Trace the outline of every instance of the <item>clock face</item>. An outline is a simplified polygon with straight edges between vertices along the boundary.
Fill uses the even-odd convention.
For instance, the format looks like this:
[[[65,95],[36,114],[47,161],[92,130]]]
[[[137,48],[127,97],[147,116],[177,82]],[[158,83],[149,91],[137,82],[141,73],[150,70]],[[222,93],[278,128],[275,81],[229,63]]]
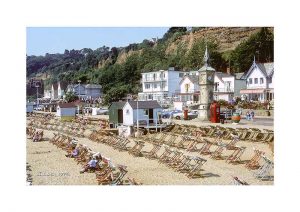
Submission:
[[[212,80],[212,76],[208,76],[208,80],[211,81]]]

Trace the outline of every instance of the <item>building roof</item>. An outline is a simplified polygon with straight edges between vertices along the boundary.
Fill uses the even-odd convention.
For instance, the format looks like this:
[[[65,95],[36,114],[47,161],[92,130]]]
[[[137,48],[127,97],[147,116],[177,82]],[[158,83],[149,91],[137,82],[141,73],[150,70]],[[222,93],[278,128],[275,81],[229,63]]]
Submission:
[[[259,69],[263,71],[266,75],[267,76],[271,76],[269,75],[273,74],[274,70],[274,63],[258,63],[255,65],[257,65]]]
[[[74,108],[77,106],[72,102],[70,103],[58,103],[58,106],[61,108]]]
[[[269,63],[256,63],[255,58],[254,60],[251,67],[250,68],[246,73],[244,76],[246,78],[248,77],[255,67],[256,67],[263,73],[265,77],[269,77],[273,75],[274,71],[274,64],[273,62]]]
[[[215,71],[215,69],[208,65],[206,65],[202,66],[199,70],[200,72],[207,71]]]
[[[112,106],[113,106],[117,109],[122,109],[126,103],[125,101],[122,101],[118,102],[112,102],[108,108],[108,109]]]
[[[228,77],[235,77],[232,75],[227,73],[219,72],[215,72],[216,75],[221,78]]]
[[[244,74],[243,72],[241,73],[235,73],[235,78],[238,79],[245,79],[243,78]]]
[[[169,67],[168,69],[164,70],[160,69],[162,70],[147,71],[142,71],[142,74],[147,73],[153,73],[166,72],[170,72],[168,71],[175,72],[180,72],[180,73],[185,71],[181,70],[178,70],[173,67]]]
[[[134,109],[137,109],[137,107],[140,109],[145,109],[158,108],[162,108],[158,103],[157,101],[138,101],[138,105],[137,106],[137,101],[128,101],[129,105]]]
[[[188,75],[184,76],[182,80],[180,82],[181,85],[183,81],[187,78],[189,78],[191,82],[195,84],[199,82],[199,75]]]
[[[98,88],[102,88],[102,86],[97,84],[87,84],[86,83],[85,88],[94,88],[94,89]]]

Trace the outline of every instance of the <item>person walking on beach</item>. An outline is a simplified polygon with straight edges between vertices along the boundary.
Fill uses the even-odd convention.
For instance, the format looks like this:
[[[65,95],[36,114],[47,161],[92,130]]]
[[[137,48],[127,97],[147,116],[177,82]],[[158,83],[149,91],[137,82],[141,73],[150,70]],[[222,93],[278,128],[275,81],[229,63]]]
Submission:
[[[251,110],[250,115],[251,121],[254,121],[254,112],[255,111]]]
[[[246,114],[246,119],[247,121],[250,120],[250,112],[248,110]]]

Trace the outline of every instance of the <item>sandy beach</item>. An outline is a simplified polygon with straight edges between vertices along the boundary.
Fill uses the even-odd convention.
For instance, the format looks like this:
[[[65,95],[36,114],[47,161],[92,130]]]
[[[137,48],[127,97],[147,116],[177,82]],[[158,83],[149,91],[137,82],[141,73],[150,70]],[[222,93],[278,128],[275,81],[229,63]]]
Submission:
[[[119,164],[127,166],[128,172],[125,179],[128,177],[133,178],[145,185],[233,185],[232,176],[236,176],[252,185],[273,185],[274,181],[262,181],[254,177],[255,170],[249,170],[245,167],[245,163],[254,155],[253,148],[265,151],[267,157],[273,159],[272,153],[268,144],[257,142],[239,141],[238,145],[246,147],[245,151],[241,158],[242,163],[238,164],[229,164],[222,160],[215,160],[206,155],[200,155],[196,152],[185,152],[185,154],[199,156],[207,160],[203,167],[202,178],[189,179],[185,174],[177,172],[163,164],[161,164],[156,160],[150,160],[144,157],[134,157],[125,151],[121,152],[105,144],[95,142],[87,138],[80,138],[76,137],[78,143],[86,145],[94,151],[99,152],[104,156],[110,158],[114,164]],[[30,139],[27,139],[27,163],[31,166],[32,185],[97,185],[95,173],[88,173],[80,174],[79,172],[83,167],[77,164],[75,160],[65,157],[65,152],[49,142],[55,131],[44,130],[44,140],[40,142],[34,142]],[[150,151],[152,144],[147,143],[142,151]],[[228,156],[232,151],[226,150],[223,155]],[[159,156],[162,152],[162,148],[158,153]],[[128,146],[133,146],[133,141]],[[217,148],[213,145],[212,150]]]

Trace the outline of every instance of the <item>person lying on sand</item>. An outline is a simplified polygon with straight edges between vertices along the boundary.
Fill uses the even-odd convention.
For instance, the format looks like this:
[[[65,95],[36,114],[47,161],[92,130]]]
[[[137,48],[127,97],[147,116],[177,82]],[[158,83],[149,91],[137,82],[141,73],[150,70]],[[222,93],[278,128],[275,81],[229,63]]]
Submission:
[[[66,157],[75,158],[79,155],[79,148],[77,147],[73,147],[73,149],[71,153],[65,155]]]
[[[93,170],[92,171],[96,170],[98,160],[94,157],[84,166],[83,170],[80,171],[80,173],[83,173],[89,170]]]

